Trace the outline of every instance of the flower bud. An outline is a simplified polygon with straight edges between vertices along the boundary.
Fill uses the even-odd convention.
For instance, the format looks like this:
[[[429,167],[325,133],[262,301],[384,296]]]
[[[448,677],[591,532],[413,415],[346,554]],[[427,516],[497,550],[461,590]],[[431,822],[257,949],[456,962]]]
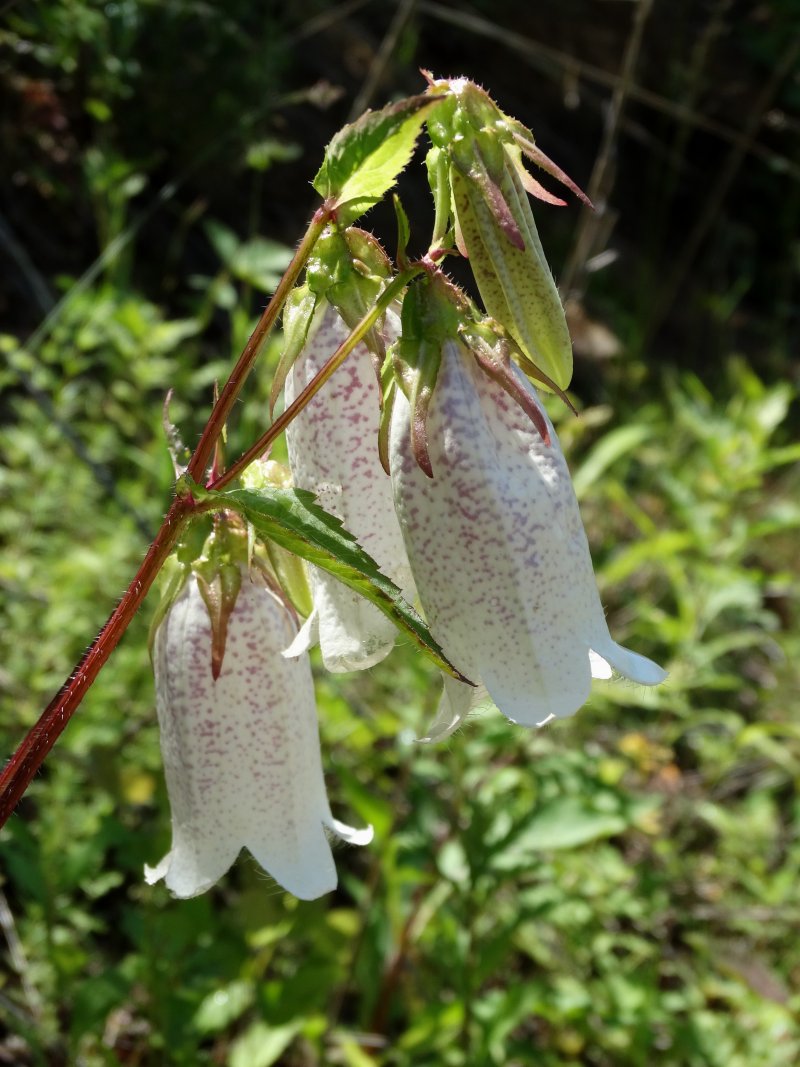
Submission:
[[[448,173],[457,241],[461,253],[468,257],[486,311],[506,329],[524,354],[545,377],[539,379],[549,388],[548,378],[562,390],[568,386],[572,373],[572,349],[563,307],[542,248],[528,200],[528,192],[552,204],[565,203],[547,192],[528,172],[522,162],[522,152],[588,203],[584,195],[571,180],[534,145],[531,132],[502,112],[483,90],[464,78],[433,83],[431,91],[447,93],[444,103],[429,117],[428,124],[435,152],[445,154],[449,163]],[[434,185],[443,180],[434,176]]]

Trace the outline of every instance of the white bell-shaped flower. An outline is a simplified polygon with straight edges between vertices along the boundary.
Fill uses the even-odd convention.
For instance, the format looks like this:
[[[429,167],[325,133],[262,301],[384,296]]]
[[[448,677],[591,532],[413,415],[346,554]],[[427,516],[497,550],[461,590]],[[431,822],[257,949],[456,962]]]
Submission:
[[[208,611],[193,574],[157,629],[153,652],[161,743],[172,814],[172,849],[156,867],[144,869],[149,884],[163,878],[173,894],[184,899],[204,892],[226,873],[244,846],[279,884],[301,899],[313,899],[336,888],[337,877],[327,833],[332,833],[352,843],[367,844],[373,830],[355,831],[332,818],[324,784],[312,674],[307,655],[288,660],[281,654],[297,629],[284,603],[261,583],[244,572],[238,596],[228,619],[225,653],[217,680],[212,677],[212,629]]]
[[[287,428],[288,457],[295,486],[314,492],[322,508],[337,517],[409,600],[414,599],[413,581],[401,533],[394,510],[391,483],[380,462],[377,445],[380,410],[379,386],[368,348],[363,343],[356,346],[339,369]],[[336,672],[368,668],[383,659],[393,647],[397,631],[393,623],[371,603],[327,573],[311,567],[311,587],[314,609],[288,654],[306,650],[318,637],[326,669]],[[336,311],[328,305],[314,317],[308,341],[287,376],[285,390],[286,405],[307,385],[351,332]],[[399,333],[399,318],[391,308],[386,314],[384,332],[389,342]]]
[[[433,477],[427,476],[416,463],[412,449],[409,403],[398,394],[391,425],[390,456],[395,503],[417,589],[431,632],[460,671],[477,684],[477,690],[446,677],[443,700],[427,741],[447,736],[487,694],[510,720],[531,726],[574,714],[589,697],[592,676],[609,678],[613,670],[643,685],[656,685],[667,676],[658,665],[612,641],[596,586],[589,549],[567,465],[554,431],[528,380],[515,368],[520,388],[534,398],[552,438],[547,445],[521,406],[481,370],[462,342],[452,339],[444,342],[440,368],[427,419],[427,443]]]

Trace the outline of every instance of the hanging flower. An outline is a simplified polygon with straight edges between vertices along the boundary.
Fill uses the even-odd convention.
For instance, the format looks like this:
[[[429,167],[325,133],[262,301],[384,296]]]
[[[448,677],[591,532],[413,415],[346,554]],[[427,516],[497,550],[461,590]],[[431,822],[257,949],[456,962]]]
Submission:
[[[327,383],[287,429],[289,459],[295,486],[314,492],[322,508],[338,518],[408,599],[413,599],[413,581],[393,503],[391,483],[380,462],[377,446],[380,405],[379,385],[367,346],[359,344]],[[311,582],[314,610],[289,653],[305,650],[318,636],[325,667],[336,672],[368,668],[383,659],[393,647],[397,629],[376,607],[331,576],[312,567]],[[285,394],[287,405],[315,375],[351,332],[337,312],[327,304],[315,317],[308,340],[286,378]],[[392,341],[400,330],[397,315],[390,310],[386,315],[385,332]]]
[[[212,624],[209,616],[208,593],[192,574],[156,631],[153,653],[162,751],[172,812],[172,849],[155,868],[144,868],[148,884],[163,878],[174,895],[184,898],[201,894],[223,876],[244,846],[279,884],[301,899],[313,899],[336,888],[337,876],[326,831],[352,843],[365,844],[372,838],[372,829],[357,831],[333,819],[324,787],[312,676],[307,655],[289,660],[280,655],[295,634],[295,624],[282,600],[246,571],[241,572],[239,593],[225,617],[227,628],[222,659],[212,673]]]
[[[617,644],[611,638],[596,586],[590,554],[566,463],[556,436],[532,386],[519,369],[508,361],[502,369],[505,380],[489,376],[463,341],[452,336],[442,344],[437,381],[428,406],[426,444],[430,476],[415,458],[410,405],[399,390],[392,416],[390,454],[395,503],[420,598],[431,631],[458,670],[479,685],[474,689],[448,677],[439,713],[427,739],[439,739],[454,730],[473,706],[488,695],[510,720],[533,727],[574,714],[589,696],[592,676],[609,678],[613,670],[643,685],[656,685],[667,676],[657,664]]]

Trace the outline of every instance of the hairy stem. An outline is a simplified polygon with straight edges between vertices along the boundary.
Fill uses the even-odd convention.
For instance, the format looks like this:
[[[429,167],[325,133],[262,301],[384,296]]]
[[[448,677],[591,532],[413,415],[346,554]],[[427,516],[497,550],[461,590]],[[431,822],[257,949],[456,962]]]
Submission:
[[[216,443],[228,418],[241,389],[266,339],[275,323],[289,293],[294,286],[317,240],[331,217],[331,207],[324,203],[316,212],[273,296],[258,323],[217,400],[187,468],[187,474],[196,482],[200,482],[207,467]]]
[[[126,630],[196,507],[190,495],[177,495],[134,578],[115,609],[70,676],[33,726],[0,775],[0,827],[3,826]],[[210,416],[187,467],[187,474],[198,483],[202,479],[229,414],[252,367],[291,290],[305,265],[316,242],[332,215],[332,205],[326,202],[317,210],[282,279],[214,405]]]
[[[260,438],[222,474],[206,487],[212,490],[220,490],[241,474],[243,470],[268,450],[277,438],[310,401],[341,365],[356,346],[366,335],[386,309],[413,277],[422,272],[423,265],[415,265],[395,277],[383,291],[373,306],[315,376]]]
[[[119,641],[179,537],[192,509],[192,503],[176,498],[134,578],[115,609],[70,676],[39,718],[0,775],[0,827],[4,824]]]

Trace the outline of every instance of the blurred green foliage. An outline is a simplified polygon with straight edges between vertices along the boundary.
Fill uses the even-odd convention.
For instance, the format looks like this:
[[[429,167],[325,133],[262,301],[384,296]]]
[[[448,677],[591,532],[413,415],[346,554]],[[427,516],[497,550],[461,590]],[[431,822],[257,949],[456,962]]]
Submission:
[[[0,1062],[19,1064],[412,1067],[650,1067],[793,1067],[800,1059],[799,879],[800,875],[800,625],[796,611],[800,450],[790,435],[798,393],[788,374],[767,376],[731,348],[711,377],[639,357],[647,316],[634,317],[621,280],[603,282],[602,303],[628,346],[617,359],[583,372],[590,401],[576,421],[554,411],[575,476],[613,634],[670,667],[670,680],[657,690],[603,682],[578,718],[533,734],[488,710],[436,749],[415,745],[436,705],[432,673],[406,645],[367,675],[317,676],[328,786],[335,814],[376,827],[371,847],[337,852],[341,888],[328,899],[301,904],[277,889],[247,857],[207,896],[183,903],[143,884],[142,869],[168,847],[169,812],[161,770],[144,616],[138,617],[0,838]],[[30,237],[20,266],[24,301],[5,300],[9,325],[2,337],[0,512],[0,738],[9,754],[62,680],[130,578],[167,505],[172,474],[161,431],[164,394],[173,389],[170,416],[191,444],[203,423],[214,381],[223,377],[287,260],[286,233],[301,230],[305,201],[287,224],[262,226],[262,181],[284,189],[299,147],[285,128],[246,116],[270,114],[270,94],[292,89],[285,43],[297,29],[267,6],[52,0],[12,5],[0,35],[0,75],[25,82],[1,126],[10,169],[20,170],[19,223],[57,220],[51,247]],[[232,427],[232,448],[263,429],[274,345],[267,351]],[[768,339],[772,368],[786,366],[787,318],[781,313]],[[708,287],[696,294],[722,320],[742,296]],[[300,160],[307,183],[319,164],[322,143]],[[237,198],[214,198],[227,181],[236,182]],[[326,14],[322,3],[303,7],[307,17]]]

